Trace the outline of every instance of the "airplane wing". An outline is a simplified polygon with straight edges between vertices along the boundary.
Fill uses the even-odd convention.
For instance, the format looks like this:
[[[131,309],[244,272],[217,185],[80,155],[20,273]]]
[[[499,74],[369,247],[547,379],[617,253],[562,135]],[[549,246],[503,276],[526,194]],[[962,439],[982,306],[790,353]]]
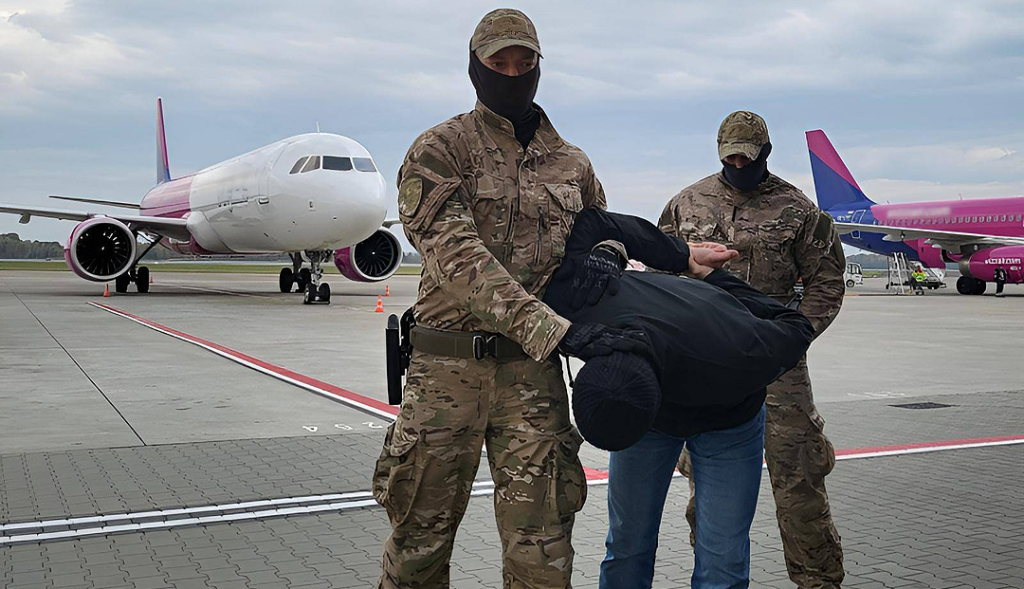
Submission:
[[[8,205],[0,203],[0,213],[8,213],[21,215],[20,223],[28,223],[33,216],[52,218],[65,220],[82,221],[95,217],[109,217],[125,223],[134,231],[140,231],[187,241],[191,237],[186,227],[186,220],[181,218],[171,218],[147,216],[107,214],[94,213],[72,210],[41,207],[29,207],[18,205]]]
[[[836,222],[835,226],[841,235],[857,231],[884,234],[883,241],[899,242],[909,240],[923,239],[944,249],[955,252],[965,245],[985,245],[989,246],[1010,245],[1024,245],[1024,238],[999,236],[952,231],[948,231],[856,223]]]
[[[49,198],[54,199],[79,202],[91,204],[96,204],[113,207],[139,210],[142,205],[135,203],[128,203],[117,201],[112,201],[100,199],[96,199],[55,195],[50,195]]]

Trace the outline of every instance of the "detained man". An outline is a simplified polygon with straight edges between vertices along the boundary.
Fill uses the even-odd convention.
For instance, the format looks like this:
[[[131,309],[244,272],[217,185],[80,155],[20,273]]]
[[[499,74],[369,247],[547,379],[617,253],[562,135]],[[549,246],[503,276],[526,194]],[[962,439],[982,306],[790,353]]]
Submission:
[[[542,300],[575,324],[609,326],[629,338],[588,338],[582,350],[573,350],[572,337],[562,341],[560,348],[588,359],[574,383],[573,410],[580,433],[595,446],[611,451],[608,489],[609,529],[599,585],[602,589],[651,588],[659,530],[664,504],[680,451],[689,447],[693,462],[698,522],[692,587],[698,589],[747,587],[749,583],[749,532],[757,501],[762,469],[766,386],[801,360],[813,338],[813,328],[805,315],[768,297],[727,272],[696,263],[702,256],[678,238],[670,237],[643,219],[589,208],[578,215],[567,245],[566,255]],[[628,257],[668,273],[622,271]]]

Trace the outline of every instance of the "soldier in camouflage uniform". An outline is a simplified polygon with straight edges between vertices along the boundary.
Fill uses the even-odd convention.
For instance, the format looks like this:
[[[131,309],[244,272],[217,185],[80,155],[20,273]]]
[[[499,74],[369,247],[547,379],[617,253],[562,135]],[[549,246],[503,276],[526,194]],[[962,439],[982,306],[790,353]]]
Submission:
[[[664,232],[691,241],[715,241],[740,251],[740,256],[730,262],[726,269],[784,304],[794,300],[794,286],[802,276],[805,290],[798,308],[810,319],[818,335],[823,332],[838,314],[844,295],[843,274],[846,260],[831,218],[815,206],[800,190],[767,171],[766,160],[771,148],[767,128],[761,116],[741,110],[729,115],[722,124],[717,138],[723,170],[682,190],[667,203],[658,224]],[[777,508],[777,514],[789,576],[802,589],[839,587],[844,577],[841,539],[833,523],[824,482],[835,463],[834,448],[823,432],[824,421],[814,406],[806,359],[767,388],[765,453]],[[688,476],[688,455],[684,451],[679,467]],[[693,529],[693,499],[686,515]]]
[[[381,588],[440,588],[449,586],[449,563],[456,530],[465,511],[484,443],[494,484],[494,505],[502,547],[504,588],[569,588],[573,557],[570,529],[586,495],[586,478],[577,454],[582,439],[569,420],[569,405],[560,362],[554,352],[571,324],[539,300],[562,258],[575,216],[585,207],[605,207],[605,194],[585,153],[561,138],[527,90],[530,112],[497,113],[484,103],[485,96],[495,99],[495,106],[519,90],[504,88],[526,79],[531,63],[496,81],[500,88],[478,86],[478,79],[508,71],[509,65],[497,58],[515,60],[525,52],[535,66],[541,51],[533,23],[518,10],[499,9],[484,16],[470,42],[471,75],[480,100],[473,111],[453,117],[419,136],[410,148],[399,173],[399,213],[407,236],[422,256],[423,267],[414,314],[418,326],[412,332],[413,351],[399,417],[389,429],[374,473],[373,494],[387,512],[394,530],[385,544]],[[483,62],[495,72],[479,70]]]

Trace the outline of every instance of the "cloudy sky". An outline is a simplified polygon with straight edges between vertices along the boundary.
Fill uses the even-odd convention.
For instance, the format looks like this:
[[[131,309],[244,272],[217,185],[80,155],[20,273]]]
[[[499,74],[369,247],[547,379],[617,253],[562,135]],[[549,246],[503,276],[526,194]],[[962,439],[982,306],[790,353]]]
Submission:
[[[1024,3],[1015,0],[931,1],[696,2],[591,0],[584,2],[518,2],[536,23],[545,55],[538,98],[563,136],[589,153],[614,209],[656,219],[666,201],[682,187],[718,169],[714,138],[721,119],[732,110],[750,109],[766,117],[775,147],[768,166],[814,197],[803,131],[824,128],[869,196],[878,202],[1024,195]],[[466,73],[468,39],[479,17],[498,4],[457,0],[344,2],[179,1],[159,3],[128,1],[0,0],[0,202],[55,206],[44,195],[63,194],[137,202],[155,181],[154,101],[163,95],[172,174],[181,175],[290,135],[321,129],[355,138],[371,151],[395,195],[394,178],[407,146],[423,130],[474,105],[474,94]],[[26,238],[64,241],[72,223],[38,219],[21,226],[14,215],[0,215],[0,232],[16,231]]]

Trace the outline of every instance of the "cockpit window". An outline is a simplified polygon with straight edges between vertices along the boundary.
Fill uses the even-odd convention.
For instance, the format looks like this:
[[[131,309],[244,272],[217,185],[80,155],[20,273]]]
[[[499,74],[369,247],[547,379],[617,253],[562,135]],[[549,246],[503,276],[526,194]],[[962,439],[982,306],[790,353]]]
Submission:
[[[353,163],[350,157],[328,156],[323,156],[323,169],[327,170],[348,171],[353,170]]]
[[[371,158],[365,157],[357,157],[353,159],[356,170],[363,172],[376,172],[377,170]]]
[[[308,172],[312,170],[320,169],[320,156],[310,156],[306,164],[302,169],[302,173]]]
[[[302,168],[302,166],[307,162],[308,156],[299,159],[293,166],[289,173],[290,174],[295,174],[299,172]]]

